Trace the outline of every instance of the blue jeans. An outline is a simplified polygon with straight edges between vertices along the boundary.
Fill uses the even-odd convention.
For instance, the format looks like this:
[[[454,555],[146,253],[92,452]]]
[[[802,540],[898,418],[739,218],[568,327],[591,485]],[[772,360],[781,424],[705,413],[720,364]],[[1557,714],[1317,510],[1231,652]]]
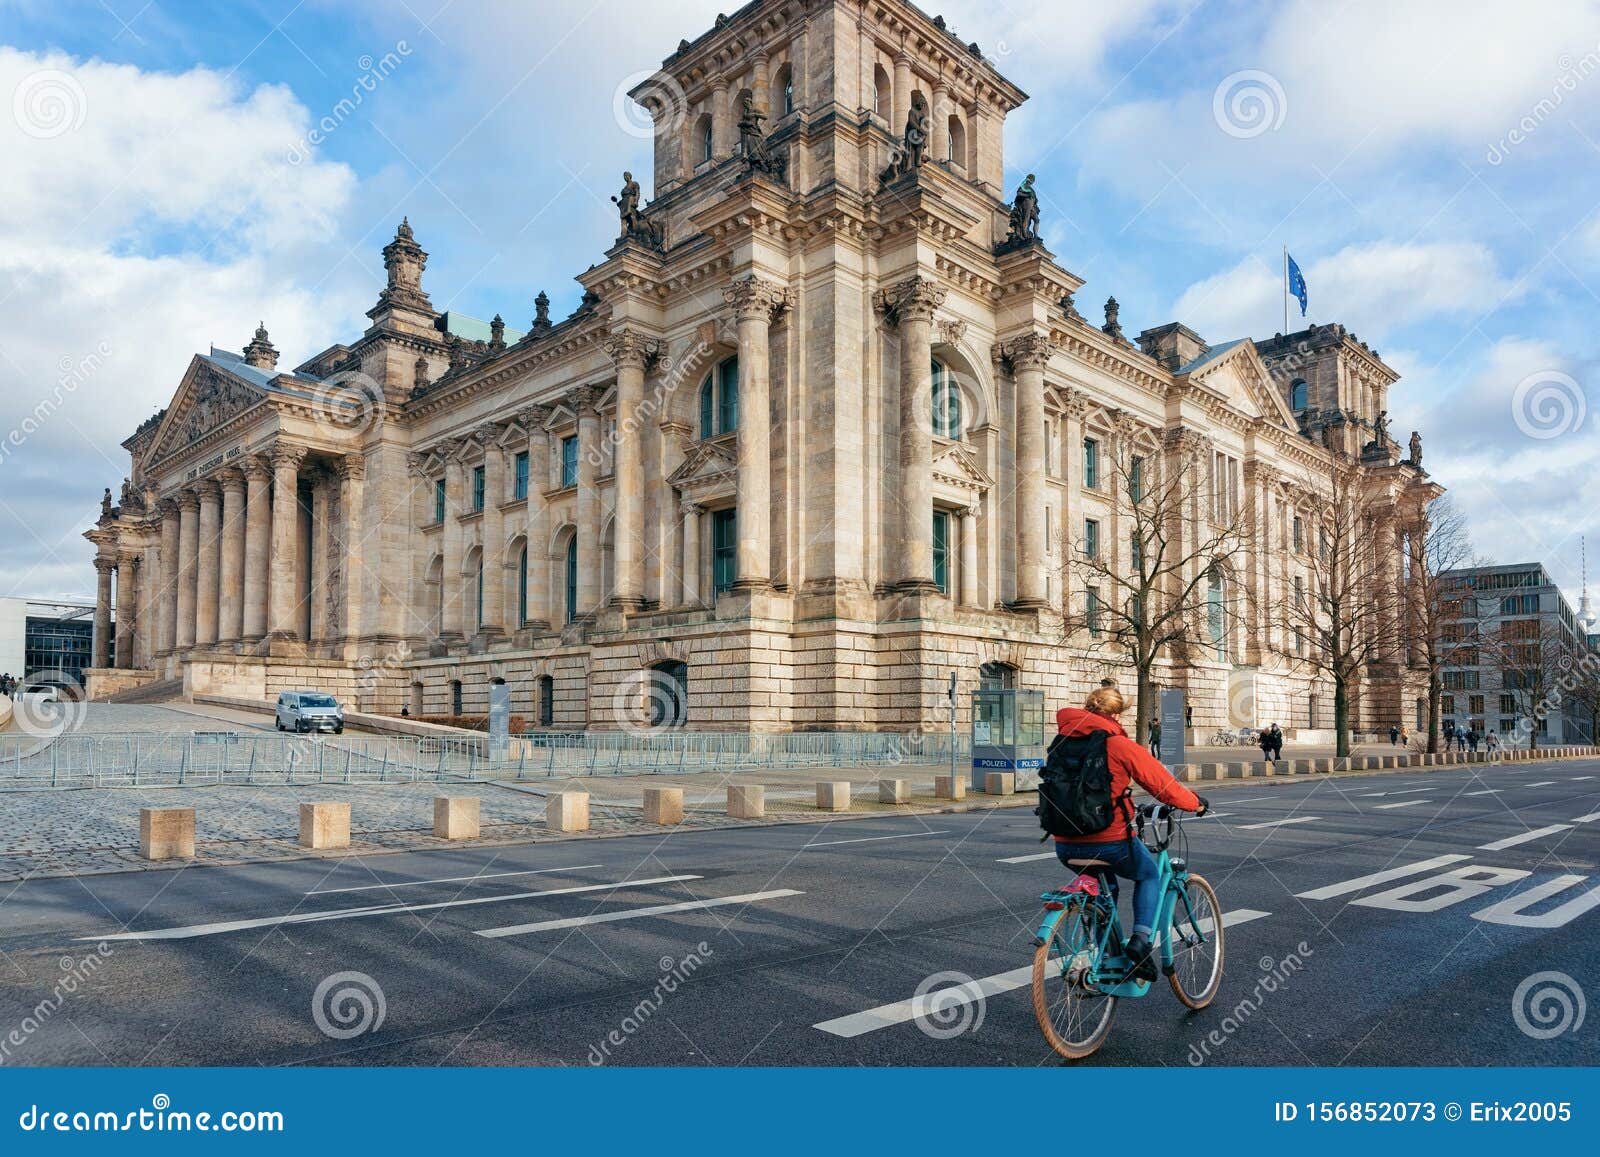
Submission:
[[[1071,859],[1100,859],[1109,864],[1115,875],[1134,881],[1133,906],[1133,931],[1152,937],[1160,896],[1159,891],[1160,869],[1155,859],[1140,840],[1124,840],[1107,843],[1055,843],[1057,857],[1064,865]],[[1113,878],[1113,899],[1115,899],[1115,882]]]

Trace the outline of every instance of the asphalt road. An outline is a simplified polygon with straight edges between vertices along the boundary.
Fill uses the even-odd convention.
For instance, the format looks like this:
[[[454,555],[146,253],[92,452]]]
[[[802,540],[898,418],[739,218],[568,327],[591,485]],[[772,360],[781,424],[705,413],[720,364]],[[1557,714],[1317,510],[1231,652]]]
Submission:
[[[0,904],[0,1062],[8,1064],[623,1064],[1032,1065],[1061,1063],[1042,1042],[1019,971],[1030,963],[1039,891],[1063,879],[1024,807],[983,813],[883,819],[50,880],[15,885]],[[1187,823],[1189,863],[1213,882],[1230,917],[1224,990],[1209,1010],[1187,1013],[1164,986],[1120,1005],[1110,1042],[1088,1064],[1190,1065],[1231,1065],[1600,1064],[1600,1014],[1558,1033],[1562,1010],[1548,985],[1566,986],[1568,1004],[1600,992],[1600,760],[1219,786],[1210,791],[1217,816]],[[975,977],[984,993],[932,1024],[909,1013],[920,984],[956,984]]]

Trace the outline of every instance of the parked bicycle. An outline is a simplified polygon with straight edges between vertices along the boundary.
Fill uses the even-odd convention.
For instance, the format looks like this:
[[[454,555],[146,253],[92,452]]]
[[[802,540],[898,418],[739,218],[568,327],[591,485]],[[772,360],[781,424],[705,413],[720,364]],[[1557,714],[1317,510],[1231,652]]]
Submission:
[[[1210,741],[1210,746],[1233,746],[1240,742],[1239,736],[1233,731],[1226,729],[1219,729],[1212,734]]]
[[[1134,979],[1116,901],[1116,878],[1104,860],[1088,859],[1067,862],[1081,873],[1064,888],[1042,894],[1045,911],[1036,935],[1032,977],[1033,1004],[1041,1030],[1054,1051],[1071,1060],[1093,1054],[1109,1036],[1118,999],[1147,996],[1152,982]],[[1188,869],[1180,811],[1164,804],[1145,804],[1136,808],[1137,836],[1155,853],[1160,871],[1160,898],[1156,926],[1159,937],[1158,962],[1176,997],[1191,1010],[1205,1009],[1219,991],[1224,966],[1224,941],[1220,904],[1212,884]],[[1175,842],[1180,856],[1170,854]]]

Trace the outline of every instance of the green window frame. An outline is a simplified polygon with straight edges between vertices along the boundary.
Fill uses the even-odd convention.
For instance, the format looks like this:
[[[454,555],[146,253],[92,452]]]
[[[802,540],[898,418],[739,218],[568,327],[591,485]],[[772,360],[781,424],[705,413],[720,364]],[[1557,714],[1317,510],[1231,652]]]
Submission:
[[[569,435],[561,439],[561,487],[570,487],[577,485],[578,463],[578,440],[576,435]]]
[[[445,520],[446,502],[446,483],[444,479],[436,479],[434,490],[434,522],[441,523]]]
[[[1085,519],[1083,552],[1085,557],[1094,559],[1099,557],[1100,549],[1100,525],[1097,519]]]
[[[1092,637],[1098,637],[1100,633],[1102,606],[1100,588],[1096,586],[1091,586],[1086,589],[1085,612],[1085,620],[1088,633]]]
[[[724,360],[705,377],[700,394],[700,437],[706,439],[736,431],[738,422],[738,358],[734,357]]]
[[[1093,489],[1098,489],[1099,483],[1099,460],[1098,456],[1099,444],[1095,438],[1083,438],[1083,483],[1086,488]]]
[[[948,595],[950,588],[949,561],[949,513],[942,510],[934,510],[933,515],[932,532],[933,578],[941,593]]]
[[[528,550],[525,545],[519,552],[518,575],[518,625],[525,625],[528,620]]]
[[[484,465],[474,466],[472,477],[473,510],[478,513],[484,510],[486,498],[486,469]]]
[[[731,589],[737,574],[737,512],[735,508],[712,512],[712,576],[714,593],[719,594]]]
[[[530,460],[527,450],[515,454],[514,465],[514,500],[525,500],[529,493],[529,468]]]
[[[578,561],[578,551],[576,534],[568,540],[565,563],[565,618],[569,623],[577,619]]]
[[[947,365],[935,359],[931,363],[931,428],[936,436],[959,441],[962,433],[962,402],[959,385],[956,376]]]

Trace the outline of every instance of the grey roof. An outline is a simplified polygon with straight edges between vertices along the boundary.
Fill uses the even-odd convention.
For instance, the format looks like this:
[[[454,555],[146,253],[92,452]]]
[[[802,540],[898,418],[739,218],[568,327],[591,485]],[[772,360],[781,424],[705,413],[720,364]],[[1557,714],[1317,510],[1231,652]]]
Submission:
[[[223,371],[241,379],[265,392],[298,397],[311,397],[318,396],[315,392],[308,390],[304,392],[285,388],[284,381],[303,382],[309,387],[323,384],[323,379],[299,371],[287,372],[261,369],[246,362],[243,357],[231,351],[213,346],[208,354],[197,355],[203,360]]]
[[[1206,352],[1178,369],[1177,373],[1181,375],[1194,372],[1208,364],[1217,360],[1230,351],[1249,340],[1245,337],[1218,345],[1211,346]]]
[[[488,342],[492,336],[490,323],[452,309],[440,314],[438,324],[442,331],[468,341]],[[524,336],[525,332],[506,325],[503,339],[508,345],[514,344]]]

